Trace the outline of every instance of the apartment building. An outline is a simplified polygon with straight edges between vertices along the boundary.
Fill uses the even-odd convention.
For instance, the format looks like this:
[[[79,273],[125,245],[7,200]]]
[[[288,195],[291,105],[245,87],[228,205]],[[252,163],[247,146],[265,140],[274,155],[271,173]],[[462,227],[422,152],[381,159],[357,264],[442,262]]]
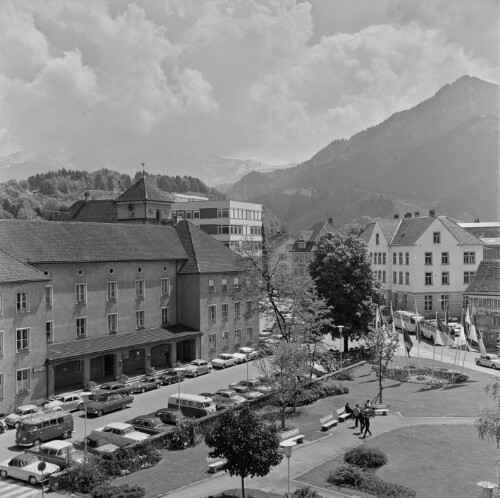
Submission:
[[[500,259],[500,222],[483,222],[477,221],[473,223],[458,223],[458,225],[481,240],[484,244],[484,259]]]
[[[434,216],[432,211],[428,217],[406,215],[404,219],[380,220],[369,225],[361,237],[367,242],[368,250],[372,258],[374,271],[385,292],[387,303],[392,303],[394,309],[416,310],[427,317],[433,317],[437,313],[444,317],[445,310],[453,316],[459,316],[464,306],[463,294],[469,284],[473,280],[479,264],[483,257],[483,244],[479,239],[462,228],[445,216]]]
[[[238,255],[186,221],[180,222],[177,227],[130,224],[51,222],[0,220],[0,249],[21,265],[29,265],[33,281],[12,284],[2,281],[2,291],[4,306],[0,329],[4,331],[4,337],[14,337],[18,330],[29,330],[28,337],[39,341],[30,343],[30,353],[7,350],[0,360],[0,372],[8,371],[14,362],[17,369],[31,369],[30,386],[22,401],[37,401],[47,396],[93,380],[100,381],[113,379],[120,374],[142,373],[148,366],[163,367],[201,357],[208,359],[222,351],[237,349],[241,343],[257,345],[259,333],[258,315],[251,312],[237,316],[235,308],[254,310],[255,305],[246,303],[237,305],[232,299],[232,291],[244,278]],[[10,394],[4,398],[6,411],[19,404],[19,398]],[[20,312],[13,307],[13,302],[25,303],[27,298],[30,305],[22,304],[24,312]],[[46,370],[35,377],[34,368]]]

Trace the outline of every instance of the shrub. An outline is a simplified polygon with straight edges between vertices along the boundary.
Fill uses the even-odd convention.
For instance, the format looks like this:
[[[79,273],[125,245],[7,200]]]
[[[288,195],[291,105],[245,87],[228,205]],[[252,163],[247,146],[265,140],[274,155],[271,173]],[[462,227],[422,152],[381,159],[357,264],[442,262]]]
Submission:
[[[64,491],[82,493],[90,493],[92,489],[104,483],[109,480],[109,476],[103,471],[101,465],[100,466],[101,459],[98,458],[92,459],[87,463],[77,464],[71,467],[64,473],[60,476],[57,482],[58,491]]]
[[[331,472],[327,479],[328,483],[343,487],[359,487],[363,483],[364,479],[364,475],[363,471],[356,467],[348,464],[343,464],[336,469]]]
[[[370,473],[366,473],[364,482],[359,490],[381,498],[415,498],[417,493],[413,490],[404,486],[394,483],[385,481]]]
[[[296,405],[298,406],[302,406],[311,404],[316,401],[319,397],[319,395],[312,389],[305,389],[297,396]]]
[[[350,368],[347,370],[343,370],[335,374],[333,377],[335,380],[339,380],[350,381],[354,380],[354,376]]]
[[[170,446],[168,447],[171,449],[183,449],[189,446],[195,446],[196,442],[196,432],[195,425],[190,422],[180,422],[178,426],[176,426],[174,430],[171,434]]]
[[[381,467],[387,463],[387,458],[384,452],[382,452],[379,448],[363,446],[358,446],[346,452],[344,456],[344,461],[351,465],[365,469],[375,469]]]
[[[284,497],[291,498],[321,498],[321,495],[318,494],[316,490],[313,489],[308,486],[304,486],[297,489],[292,493],[290,494],[286,493]]]
[[[331,382],[326,382],[322,385],[322,389],[325,394],[325,396],[332,396],[344,394],[349,392],[348,388],[340,384],[336,384]]]
[[[138,486],[131,486],[127,484],[120,486],[112,486],[107,484],[96,487],[92,492],[92,498],[142,498],[145,494],[145,488]]]
[[[153,467],[161,460],[162,456],[159,450],[153,448],[151,443],[147,442],[137,447],[132,448],[124,447],[112,453],[108,454],[102,456],[102,460],[101,467],[104,472],[111,476],[118,476],[130,474],[139,470]]]

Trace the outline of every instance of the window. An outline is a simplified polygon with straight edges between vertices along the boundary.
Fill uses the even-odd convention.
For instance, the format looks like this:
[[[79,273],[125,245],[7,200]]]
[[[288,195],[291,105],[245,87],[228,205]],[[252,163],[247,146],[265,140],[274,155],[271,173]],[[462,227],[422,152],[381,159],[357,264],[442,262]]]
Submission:
[[[29,328],[26,328],[22,329],[16,329],[16,350],[17,352],[29,350],[30,344],[30,330]]]
[[[381,254],[383,254],[383,264],[386,265],[387,263],[387,255],[385,252]]]
[[[475,264],[475,252],[464,252],[463,257],[463,263],[466,264]]]
[[[465,271],[464,274],[463,283],[466,284],[470,283],[473,281],[475,274],[475,272],[473,271]]]
[[[215,333],[211,333],[210,335],[209,333],[209,349],[212,350],[216,350],[216,335]]]
[[[111,334],[117,333],[117,315],[116,313],[112,313],[107,315],[107,321],[108,333]]]
[[[447,252],[442,252],[441,255],[441,263],[444,265],[448,265],[449,263],[449,253]]]
[[[4,330],[0,331],[0,356],[3,356],[4,352]]]
[[[399,265],[403,265],[403,254],[401,251],[399,254],[398,252],[398,257]]]
[[[375,241],[376,245],[379,245],[379,237],[380,239],[379,234],[376,234],[376,243]]]
[[[137,310],[136,313],[136,329],[143,329],[145,326],[145,311],[143,310]]]
[[[240,302],[235,302],[234,305],[234,318],[239,318],[240,316]]]
[[[136,299],[143,299],[145,294],[145,281],[143,280],[136,280],[135,283]]]
[[[469,297],[467,296],[463,296],[462,301],[462,308],[465,309],[468,307],[469,303]]]
[[[441,236],[440,232],[433,232],[433,242],[436,243],[440,243],[441,241]]]
[[[393,284],[397,284],[397,272],[393,272]]]
[[[116,301],[117,297],[117,282],[115,281],[108,281],[107,284],[107,301]]]
[[[208,284],[209,288],[209,292],[215,293],[215,280],[213,279],[209,279]]]
[[[233,289],[236,290],[234,291],[239,290],[240,286],[240,281],[239,277],[235,277],[233,280]]]
[[[16,306],[16,310],[18,313],[27,312],[29,311],[29,293],[27,292],[18,292],[17,295]]]
[[[240,345],[241,343],[241,329],[235,329],[235,345]]]
[[[410,256],[409,252],[406,252],[405,255],[405,264],[408,265],[410,264]]]
[[[500,326],[500,315],[494,315],[492,316],[491,317],[491,324],[493,327],[497,327]],[[2,374],[0,374],[0,375],[4,375]]]
[[[209,308],[209,321],[212,322],[216,321],[216,305],[210,305]]]
[[[246,314],[251,314],[253,311],[253,301],[249,300],[247,300],[246,303]]]
[[[228,305],[229,304],[225,303],[221,305],[221,314],[222,320],[227,320],[228,318]]]
[[[425,273],[425,285],[432,285],[433,283],[433,274],[431,273]]]
[[[217,232],[219,235],[224,234],[229,234],[229,225],[217,225],[217,228],[218,232]]]
[[[16,371],[16,392],[17,394],[30,391],[30,368],[21,369]]]
[[[227,208],[219,208],[217,213],[217,217],[220,218],[228,218],[229,216],[229,209]]]
[[[228,348],[229,344],[229,332],[227,331],[223,331],[222,334],[222,348]]]
[[[49,309],[53,307],[53,287],[51,284],[50,286],[46,286],[45,300],[46,304],[46,308],[50,308]]]
[[[223,278],[221,282],[221,291],[224,292],[228,292],[228,280],[227,278]]]
[[[431,295],[424,295],[424,307],[425,311],[432,311],[433,309],[433,296]]]
[[[87,284],[85,283],[80,283],[75,285],[75,295],[76,303],[79,304],[83,304],[87,302]]]
[[[170,294],[170,278],[161,278],[161,295],[164,296],[169,296]]]
[[[80,317],[76,318],[76,330],[77,328],[76,334],[77,338],[80,337],[85,337],[86,335],[86,317]]]
[[[405,274],[405,285],[410,285],[410,274],[411,273],[407,272]]]
[[[53,321],[47,321],[46,324],[46,342],[48,343],[52,343],[53,341]]]
[[[426,252],[425,255],[425,265],[432,265],[432,253],[428,252]]]
[[[397,253],[393,253],[393,265],[397,265]]]
[[[4,396],[4,373],[0,373],[0,398],[3,398]]]
[[[247,343],[251,343],[253,340],[253,327],[247,327],[246,332],[246,341]]]
[[[384,270],[382,273],[382,281],[383,283],[387,283],[386,279],[387,277],[387,272]]]
[[[200,211],[198,210],[194,210],[193,213],[193,219],[199,219],[200,217]]]
[[[441,310],[448,310],[449,308],[449,295],[441,295],[440,301],[441,305]]]
[[[403,285],[403,272],[399,272],[399,284],[402,285]]]
[[[441,277],[441,284],[444,285],[448,285],[450,284],[449,277],[449,272],[442,272]]]
[[[169,308],[167,307],[162,307],[161,310],[161,319],[162,325],[168,325],[170,321],[169,312]]]

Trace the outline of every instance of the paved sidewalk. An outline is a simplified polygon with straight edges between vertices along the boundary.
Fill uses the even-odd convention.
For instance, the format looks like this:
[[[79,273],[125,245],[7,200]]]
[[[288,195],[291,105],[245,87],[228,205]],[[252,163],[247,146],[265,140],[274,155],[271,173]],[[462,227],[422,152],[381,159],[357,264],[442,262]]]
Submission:
[[[311,442],[305,442],[294,447],[290,461],[290,491],[300,487],[300,476],[306,472],[343,453],[349,449],[363,442],[359,437],[357,429],[353,429],[353,421],[347,421],[334,428],[321,439]],[[473,425],[474,417],[403,417],[399,414],[393,413],[386,416],[379,416],[372,420],[371,428],[374,435],[368,439],[375,438],[379,435],[402,427],[424,425]],[[241,479],[237,476],[231,477],[223,471],[216,475],[163,495],[169,498],[205,498],[211,495],[215,495],[225,490],[241,488]],[[287,490],[288,463],[285,457],[281,464],[273,469],[269,475],[263,478],[245,479],[245,489],[258,489],[283,495]],[[317,488],[318,493],[325,498],[344,498],[348,495],[324,489]]]

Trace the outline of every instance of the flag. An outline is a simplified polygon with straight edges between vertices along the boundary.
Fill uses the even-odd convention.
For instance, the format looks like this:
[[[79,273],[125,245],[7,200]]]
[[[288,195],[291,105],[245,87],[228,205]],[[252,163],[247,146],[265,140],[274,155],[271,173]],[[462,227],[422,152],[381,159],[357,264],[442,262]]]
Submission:
[[[437,315],[436,320],[436,332],[435,345],[448,346],[454,345],[453,340],[448,336],[449,331],[448,327],[444,325],[439,317]]]
[[[375,322],[375,326],[376,330],[379,330],[382,326],[384,322],[383,323],[382,316],[380,310],[380,308],[377,304]]]
[[[482,335],[479,328],[478,329],[476,318],[476,314],[473,308],[472,313],[472,324],[473,322],[475,333],[476,331],[478,346],[479,344],[479,349],[481,354],[486,354],[486,350],[482,339]]]
[[[463,328],[464,335],[465,335],[467,341],[469,338],[469,329],[467,321],[468,309],[468,307],[466,311],[467,312],[462,311],[461,320],[461,329]]]
[[[415,312],[416,316],[415,318],[416,322],[415,327],[416,339],[419,343],[421,342],[421,338],[420,323],[419,316],[418,314],[416,300],[415,301]]]
[[[466,319],[467,324],[468,322],[469,338],[471,341],[475,341],[477,343],[479,342],[477,334],[477,330],[473,319],[472,318],[472,314],[469,313],[469,308],[467,308]]]
[[[403,322],[402,326],[403,332],[404,343],[408,356],[409,358],[410,356],[410,350],[412,349],[413,345],[413,343],[406,328]]]

